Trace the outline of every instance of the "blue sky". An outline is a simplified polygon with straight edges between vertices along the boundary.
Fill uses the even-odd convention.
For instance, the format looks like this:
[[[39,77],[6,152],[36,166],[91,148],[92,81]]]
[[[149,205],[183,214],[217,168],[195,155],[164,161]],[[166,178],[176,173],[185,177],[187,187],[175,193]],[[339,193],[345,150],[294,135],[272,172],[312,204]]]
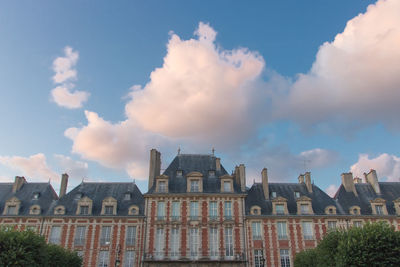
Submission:
[[[0,123],[0,180],[13,180],[14,175],[25,175],[29,181],[52,181],[54,187],[58,189],[58,178],[64,170],[72,174],[70,185],[77,185],[82,179],[100,181],[128,181],[134,178],[143,192],[147,190],[146,174],[149,148],[158,148],[162,153],[164,168],[175,155],[179,146],[183,153],[210,153],[213,146],[227,169],[232,170],[236,164],[244,163],[247,167],[248,184],[259,179],[261,168],[268,167],[271,181],[296,181],[299,172],[310,171],[316,184],[333,192],[340,183],[340,174],[351,170],[357,176],[375,167],[382,180],[398,181],[400,176],[399,142],[400,122],[395,114],[400,110],[395,103],[399,96],[400,40],[399,5],[394,1],[347,0],[343,1],[255,1],[250,4],[243,1],[120,1],[116,4],[106,1],[5,1],[0,4]],[[55,80],[56,64],[63,71],[76,71],[73,75]],[[73,94],[66,100],[66,92]],[[57,86],[59,95],[55,98]]]

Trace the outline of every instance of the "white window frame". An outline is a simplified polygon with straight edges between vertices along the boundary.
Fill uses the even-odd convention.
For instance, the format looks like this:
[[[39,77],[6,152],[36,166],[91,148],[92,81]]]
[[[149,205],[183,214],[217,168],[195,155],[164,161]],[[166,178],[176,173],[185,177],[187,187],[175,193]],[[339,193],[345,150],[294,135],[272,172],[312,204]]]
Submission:
[[[336,229],[337,227],[337,222],[335,221],[328,221],[328,231],[332,231]]]
[[[255,240],[260,240],[262,239],[261,226],[261,222],[259,221],[254,221],[254,223],[253,221],[251,225],[252,233],[252,239]]]
[[[163,201],[159,201],[157,204],[157,219],[160,220],[165,220],[165,202]]]
[[[162,181],[158,181],[158,192],[162,193],[166,193],[168,191],[166,190],[167,182],[163,180]]]
[[[197,179],[192,179],[194,180],[190,180],[190,192],[200,192],[200,181]]]
[[[383,206],[382,204],[376,204],[375,206],[375,210],[377,215],[384,215],[384,211]]]
[[[210,203],[209,212],[209,216],[211,220],[217,220],[218,218],[218,202],[216,201],[211,201]]]
[[[189,233],[189,247],[190,253],[189,255],[191,259],[198,259],[199,255],[199,232],[198,228],[190,228]]]
[[[111,237],[112,227],[110,226],[102,226],[101,231],[101,236],[100,241],[101,245],[109,245],[111,242]]]
[[[190,204],[190,219],[193,220],[198,220],[199,214],[199,205],[198,201],[191,201]]]
[[[80,225],[76,227],[75,235],[74,240],[74,245],[77,246],[81,246],[85,245],[86,233],[86,226],[84,226]]]
[[[290,254],[289,249],[280,249],[280,259],[281,267],[288,267],[292,266],[289,264],[291,264],[290,259]]]
[[[281,215],[285,214],[285,205],[280,203],[276,203],[278,204],[275,204],[275,208],[276,212],[277,215]]]
[[[224,204],[224,215],[225,219],[231,220],[232,218],[232,202],[230,201],[225,201]]]
[[[172,220],[174,221],[178,221],[180,218],[180,202],[178,201],[173,201],[172,204]]]
[[[263,250],[261,249],[255,249],[254,252],[254,261],[255,267],[263,267],[265,266],[263,262],[260,260],[263,259]],[[265,258],[264,261],[265,263]]]
[[[56,226],[52,226],[49,241],[49,243],[54,244],[61,244],[61,233],[62,227],[57,225]]]
[[[136,238],[137,226],[135,226],[129,225],[131,226],[127,226],[126,234],[126,238],[125,241],[127,246],[134,246],[136,242]]]
[[[288,239],[287,232],[287,222],[285,221],[278,221],[277,223],[277,227],[278,239],[281,240],[286,240]]]
[[[157,228],[156,231],[156,235],[155,252],[155,258],[158,259],[163,259],[164,257],[165,242],[164,233],[164,229],[162,228]]]
[[[109,251],[107,250],[102,250],[99,252],[98,261],[98,267],[108,267],[109,265]]]
[[[310,214],[309,209],[309,204],[300,204],[301,214],[305,215]]]
[[[225,257],[229,259],[233,258],[234,256],[233,238],[233,231],[232,227],[225,227]]]
[[[170,248],[170,257],[173,259],[178,259],[180,255],[179,251],[180,245],[180,232],[179,228],[173,228],[171,229]]]
[[[126,250],[124,254],[125,254],[124,257],[124,265],[122,266],[127,267],[134,267],[135,265],[135,251],[133,250]]]
[[[231,189],[231,181],[223,181],[223,186],[224,192],[229,192],[233,191]]]
[[[313,222],[309,221],[303,221],[302,224],[302,231],[304,240],[312,240],[314,239],[313,226]]]
[[[211,227],[209,231],[209,250],[210,258],[213,259],[218,259],[219,255],[219,248],[218,243],[219,245],[218,238],[219,234],[218,233],[218,227],[214,227]]]

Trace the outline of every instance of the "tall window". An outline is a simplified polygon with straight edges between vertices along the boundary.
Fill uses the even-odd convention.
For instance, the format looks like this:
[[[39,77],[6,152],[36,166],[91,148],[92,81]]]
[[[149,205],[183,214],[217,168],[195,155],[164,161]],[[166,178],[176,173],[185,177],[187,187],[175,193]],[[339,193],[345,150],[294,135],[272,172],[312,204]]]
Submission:
[[[198,228],[190,228],[189,237],[190,255],[191,259],[197,259],[198,257],[199,243],[199,239]]]
[[[160,192],[164,192],[168,191],[166,189],[166,182],[164,181],[159,181],[158,184],[158,191]]]
[[[218,251],[219,251],[218,244],[218,228],[216,227],[211,227],[209,233],[209,244],[210,256],[212,259],[216,259],[217,258],[219,254]]]
[[[101,240],[100,238],[101,245],[108,245],[110,243],[111,239],[111,226],[103,226],[101,232]]]
[[[226,227],[225,230],[225,256],[228,257],[232,257],[234,256],[233,247],[233,238],[232,227]]]
[[[303,235],[305,240],[312,240],[313,238],[312,222],[302,222],[302,227]]]
[[[190,191],[193,192],[199,192],[199,181],[197,180],[191,180],[190,185]]]
[[[16,208],[16,206],[14,205],[9,205],[7,209],[7,215],[17,215]]]
[[[179,257],[179,228],[172,228],[171,231],[171,240],[170,238],[171,245],[170,243],[171,250],[170,254],[171,258],[176,259]]]
[[[215,201],[211,201],[209,204],[209,215],[211,220],[216,220],[218,219],[217,206],[217,202]]]
[[[98,267],[108,267],[109,261],[109,251],[107,250],[101,250],[99,253]]]
[[[286,213],[284,211],[284,204],[276,204],[275,209],[276,207],[276,214],[282,214]]]
[[[232,219],[232,205],[231,201],[225,201],[224,206],[224,215],[225,219]]]
[[[134,263],[135,259],[135,251],[129,250],[127,251],[125,251],[124,261],[124,265],[122,266],[127,267],[134,267],[135,261]]]
[[[129,226],[127,227],[126,236],[126,245],[131,246],[135,245],[136,241],[136,226]]]
[[[199,209],[198,207],[198,203],[197,201],[194,201],[190,202],[190,219],[193,220],[197,220],[198,218]]]
[[[80,208],[80,215],[88,215],[89,213],[89,206],[85,205],[81,205]]]
[[[53,244],[60,244],[61,242],[61,226],[53,226],[51,230],[49,242]]]
[[[260,240],[261,238],[261,223],[259,222],[252,222],[252,236],[253,240]]]
[[[176,201],[173,201],[172,204],[172,220],[176,221],[179,220],[180,214],[180,202]]]
[[[156,236],[155,253],[155,257],[158,259],[162,259],[164,256],[164,241],[165,243],[164,236],[164,229],[162,228],[157,228],[156,232]]]
[[[104,214],[107,215],[112,215],[114,210],[114,206],[108,205],[106,207],[105,205]]]
[[[223,184],[224,192],[231,192],[231,182],[229,181],[224,181]]]
[[[353,226],[356,227],[362,227],[362,221],[353,221]]]
[[[280,251],[280,255],[281,267],[290,267],[290,261],[289,250],[287,249],[281,249]]]
[[[86,231],[86,226],[77,226],[75,234],[75,237],[74,242],[75,246],[80,246],[84,245],[85,241]]]
[[[383,205],[375,205],[376,213],[378,215],[383,215],[384,214],[383,209]]]
[[[307,204],[301,204],[300,206],[301,210],[301,214],[309,214],[309,205]]]
[[[165,218],[165,202],[161,201],[159,203],[158,201],[157,210],[157,219],[160,220],[164,220]]]
[[[328,221],[328,230],[335,230],[336,228],[336,221]]]
[[[287,239],[287,227],[286,222],[277,222],[278,238],[278,239],[282,240],[283,238],[284,240]]]
[[[254,250],[254,257],[255,267],[264,267],[263,255],[263,251],[261,249],[258,249]]]

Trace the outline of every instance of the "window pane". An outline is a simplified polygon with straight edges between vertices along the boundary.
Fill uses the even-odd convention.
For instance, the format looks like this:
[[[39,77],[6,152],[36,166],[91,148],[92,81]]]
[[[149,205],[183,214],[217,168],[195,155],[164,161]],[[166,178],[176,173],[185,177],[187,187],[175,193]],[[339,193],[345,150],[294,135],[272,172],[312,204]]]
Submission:
[[[173,202],[172,203],[172,220],[179,220],[180,214],[180,203],[176,201],[175,201]]]
[[[110,252],[106,251],[103,250],[99,252],[99,256],[98,267],[108,267],[109,261],[109,253]]]
[[[289,250],[285,249],[281,249],[280,251],[280,255],[281,267],[290,267],[290,263]]]
[[[307,204],[301,204],[300,208],[301,206],[301,214],[309,214],[309,205]]]
[[[232,229],[231,227],[227,227],[226,229],[225,227],[225,256],[228,257],[233,257],[233,242]]]
[[[80,206],[80,215],[88,215],[89,213],[89,206],[85,205],[81,205],[83,206]]]
[[[163,202],[158,202],[157,211],[157,216],[159,220],[164,220],[165,214],[165,203]]]
[[[313,238],[312,222],[302,222],[302,226],[303,234],[305,240],[312,240]]]
[[[134,267],[135,256],[135,252],[133,251],[125,251],[124,263],[124,267]]]
[[[129,226],[127,227],[126,238],[126,245],[132,246],[135,245],[136,241],[136,226]]]
[[[276,214],[284,214],[284,205],[282,204],[276,204],[275,208],[276,206]]]
[[[108,215],[112,215],[113,214],[114,206],[105,206],[105,210],[104,214]]]
[[[287,227],[286,222],[277,222],[278,234],[278,239],[287,239]]]
[[[261,238],[261,223],[259,222],[252,222],[252,236],[254,240],[260,240]]]
[[[190,202],[190,219],[193,220],[197,220],[198,218],[198,202],[194,201]]]
[[[108,245],[110,243],[111,237],[111,226],[103,226],[102,229],[101,233],[101,237],[100,241],[102,245]]]
[[[8,206],[7,213],[7,215],[17,215],[16,208],[16,206]]]
[[[190,231],[189,235],[190,257],[192,259],[197,259],[198,257],[199,242],[198,229],[196,228],[191,228]]]
[[[328,230],[335,230],[336,228],[336,221],[328,221]]]
[[[159,181],[158,186],[159,192],[166,192],[166,182],[164,181]]]
[[[78,226],[76,229],[75,237],[74,242],[75,246],[80,246],[84,245],[85,241],[86,231],[86,226]]]
[[[231,202],[229,201],[227,201],[224,203],[225,205],[224,213],[225,219],[232,219],[232,211]]]
[[[51,230],[51,232],[49,242],[53,244],[60,244],[61,242],[61,226],[53,226]]]
[[[170,254],[171,258],[175,259],[179,258],[179,239],[180,241],[179,234],[179,229],[177,228],[172,228],[171,231],[171,252]]]
[[[265,258],[264,260],[263,255],[263,251],[259,249],[255,249],[257,250],[254,250],[254,257],[255,267],[264,267]]]
[[[209,215],[211,220],[216,220],[218,218],[217,207],[217,203],[216,201],[212,201],[211,203],[210,201],[210,215]]]
[[[163,228],[158,228],[156,234],[155,254],[155,257],[158,259],[162,259],[164,256],[164,243],[165,245],[164,233]]]
[[[193,192],[199,192],[199,181],[197,180],[192,180],[191,183],[190,191]]]
[[[212,227],[210,228],[209,237],[209,242],[210,256],[212,259],[216,259],[217,258],[219,254],[218,251],[219,251],[218,244],[218,228],[216,227]]]
[[[224,184],[224,192],[231,192],[231,183],[228,181],[224,181],[223,186]]]

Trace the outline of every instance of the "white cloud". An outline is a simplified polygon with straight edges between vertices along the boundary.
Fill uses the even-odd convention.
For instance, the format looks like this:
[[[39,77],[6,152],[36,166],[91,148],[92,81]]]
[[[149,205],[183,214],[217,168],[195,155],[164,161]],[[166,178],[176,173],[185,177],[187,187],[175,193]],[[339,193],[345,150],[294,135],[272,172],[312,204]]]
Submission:
[[[398,103],[400,96],[400,15],[400,0],[380,0],[375,4],[369,6],[366,12],[355,17],[348,22],[343,32],[336,35],[334,41],[325,43],[320,47],[313,65],[309,73],[300,75],[291,88],[289,95],[276,103],[279,108],[280,115],[296,120],[305,125],[317,124],[327,122],[332,126],[343,125],[356,128],[372,123],[384,123],[387,127],[400,129],[400,122],[397,115],[400,110]]]
[[[57,162],[63,173],[67,173],[71,178],[80,180],[87,177],[88,175],[88,163],[82,161],[78,161],[74,160],[70,157],[64,155],[56,154],[54,156],[57,161]]]
[[[26,176],[35,180],[44,181],[48,181],[50,180],[55,181],[59,181],[59,175],[52,170],[47,164],[45,154],[39,153],[29,157],[11,156],[0,156],[0,164],[21,172],[21,175]]]
[[[394,155],[390,155],[386,153],[384,153],[374,158],[369,158],[369,154],[360,154],[357,162],[351,166],[350,170],[354,176],[360,177],[364,177],[363,173],[368,173],[372,169],[376,169],[378,176],[378,178],[382,177],[386,177],[388,181],[393,181],[400,182],[400,158]]]
[[[73,51],[71,47],[67,46],[64,50],[65,56],[56,58],[53,63],[53,69],[55,73],[53,77],[54,84],[60,84],[51,91],[52,99],[56,103],[60,106],[72,109],[83,107],[83,103],[87,101],[90,95],[88,92],[76,90],[73,90],[74,86],[75,86],[73,82],[77,79],[77,72],[74,68],[79,58],[79,55],[77,51]]]
[[[338,156],[337,153],[336,153],[332,151],[319,148],[315,148],[315,149],[304,151],[300,153],[299,157],[307,167],[313,168],[315,167],[317,168],[332,165],[332,163],[336,161]]]
[[[332,184],[328,186],[325,191],[326,191],[326,192],[330,197],[334,197],[334,196],[336,193],[338,189],[338,186],[333,184]]]

